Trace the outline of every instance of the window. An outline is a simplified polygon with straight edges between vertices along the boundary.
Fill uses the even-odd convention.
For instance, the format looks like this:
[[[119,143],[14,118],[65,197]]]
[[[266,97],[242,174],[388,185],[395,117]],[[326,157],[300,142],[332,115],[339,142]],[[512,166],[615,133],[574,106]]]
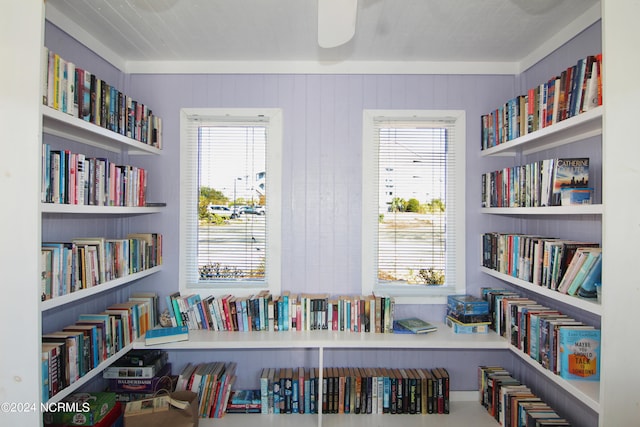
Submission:
[[[363,126],[362,292],[367,295],[372,292],[395,296],[398,303],[416,303],[420,302],[443,303],[446,295],[465,292],[464,193],[465,116],[463,111],[391,111],[365,110]]]
[[[275,293],[280,291],[280,279],[281,165],[282,127],[280,109],[254,110],[182,109],[181,117],[180,289],[185,292],[213,294],[232,293],[236,295],[250,294],[260,289],[268,289]]]

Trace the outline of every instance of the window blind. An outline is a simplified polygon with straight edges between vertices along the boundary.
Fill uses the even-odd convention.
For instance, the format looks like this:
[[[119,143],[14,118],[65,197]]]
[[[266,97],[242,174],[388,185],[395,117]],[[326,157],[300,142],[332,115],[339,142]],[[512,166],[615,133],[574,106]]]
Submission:
[[[198,283],[203,286],[234,282],[239,286],[264,283],[266,276],[266,257],[269,250],[267,238],[267,214],[268,210],[266,156],[269,119],[263,116],[240,117],[222,116],[205,116],[194,114],[188,116],[182,139],[187,140],[187,147],[183,147],[183,166],[190,169],[181,175],[188,181],[182,184],[188,191],[183,196],[185,206],[182,206],[186,222],[184,228],[186,244],[182,249],[187,251],[185,267],[187,283]]]
[[[446,285],[456,284],[456,209],[456,194],[459,184],[455,175],[456,150],[455,119],[430,120],[417,118],[396,118],[374,117],[374,135],[377,152],[377,166],[374,172],[378,190],[378,227],[375,242],[377,248],[378,284]]]

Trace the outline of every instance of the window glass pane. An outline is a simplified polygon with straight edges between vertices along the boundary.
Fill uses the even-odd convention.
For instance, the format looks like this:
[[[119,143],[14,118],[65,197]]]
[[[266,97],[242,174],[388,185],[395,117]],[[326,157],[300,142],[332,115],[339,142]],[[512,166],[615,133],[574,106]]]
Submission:
[[[362,234],[362,291],[365,295],[371,292],[394,296],[397,303],[405,304],[428,303],[441,304],[449,294],[465,292],[464,186],[465,112],[458,110],[365,110],[363,117],[363,156],[362,183],[363,187]]]
[[[446,143],[447,133],[445,128],[415,128],[385,126],[378,129],[379,146],[378,199],[379,211],[378,234],[378,278],[380,282],[396,282],[421,285],[441,285],[445,283],[445,273],[446,247],[445,243],[446,219]]]
[[[201,126],[198,132],[198,231],[197,264],[200,281],[214,282],[219,281],[248,281],[265,280],[266,240],[266,155],[267,133],[265,126]]]

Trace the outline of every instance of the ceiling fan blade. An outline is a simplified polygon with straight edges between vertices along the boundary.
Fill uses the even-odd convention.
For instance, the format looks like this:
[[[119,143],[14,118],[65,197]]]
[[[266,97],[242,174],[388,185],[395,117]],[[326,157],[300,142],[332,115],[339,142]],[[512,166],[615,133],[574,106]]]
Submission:
[[[355,33],[357,10],[357,0],[318,0],[318,43],[321,48],[332,48],[343,44],[351,40]]]

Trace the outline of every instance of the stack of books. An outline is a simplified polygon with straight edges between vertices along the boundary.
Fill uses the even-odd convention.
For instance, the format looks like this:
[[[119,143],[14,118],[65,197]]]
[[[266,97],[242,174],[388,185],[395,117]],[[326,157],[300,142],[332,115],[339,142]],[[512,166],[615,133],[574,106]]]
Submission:
[[[168,352],[160,350],[131,350],[112,365],[103,371],[103,378],[108,379],[108,390],[118,394],[118,400],[124,402],[146,398],[163,389],[173,391],[175,379],[172,375],[172,366],[168,359]]]
[[[491,315],[489,309],[489,305],[487,301],[471,295],[448,295],[447,314],[444,322],[457,334],[485,334],[489,332],[491,321]]]

